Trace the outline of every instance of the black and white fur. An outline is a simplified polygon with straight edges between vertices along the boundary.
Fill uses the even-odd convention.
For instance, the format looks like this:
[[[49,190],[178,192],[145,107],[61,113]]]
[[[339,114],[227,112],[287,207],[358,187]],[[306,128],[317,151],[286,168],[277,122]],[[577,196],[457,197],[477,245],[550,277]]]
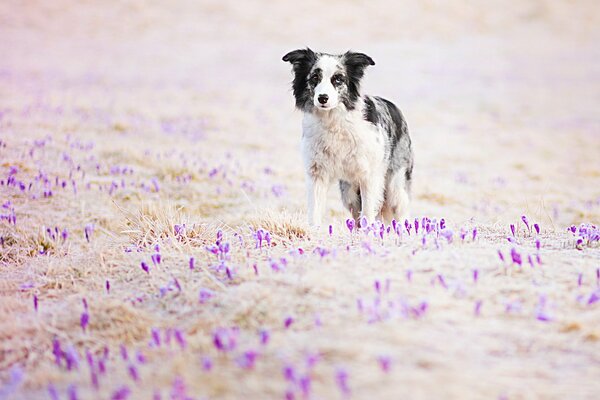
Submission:
[[[291,51],[282,60],[292,64],[294,73],[293,88],[297,108],[304,112],[303,125],[302,150],[307,176],[309,225],[320,226],[325,209],[326,193],[331,184],[339,182],[342,200],[357,222],[364,216],[369,222],[377,219],[389,222],[393,218],[401,221],[408,216],[408,211],[413,165],[413,155],[406,121],[398,108],[391,102],[382,98],[363,95],[360,89],[360,83],[366,67],[375,64],[370,57],[362,53],[348,52],[341,55],[314,52],[308,48]]]

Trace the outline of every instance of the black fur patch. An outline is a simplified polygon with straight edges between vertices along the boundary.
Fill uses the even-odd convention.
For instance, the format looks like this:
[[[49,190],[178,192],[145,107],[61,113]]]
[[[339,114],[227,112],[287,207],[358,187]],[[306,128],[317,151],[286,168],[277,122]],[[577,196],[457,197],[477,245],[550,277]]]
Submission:
[[[314,64],[317,60],[317,56],[310,48],[291,51],[284,56],[281,60],[292,63],[295,75],[292,86],[293,86],[293,93],[296,100],[296,107],[302,110],[309,111],[312,107],[312,96],[308,82],[308,76]]]
[[[375,97],[376,101],[385,106],[392,120],[393,126],[389,126],[388,133],[391,147],[390,152],[391,157],[389,167],[389,171],[394,171],[404,167],[405,169],[406,190],[410,194],[411,183],[413,168],[413,157],[411,147],[411,140],[408,131],[408,125],[401,111],[391,102],[380,97]]]
[[[386,99],[380,97],[376,98],[383,104],[384,104],[393,122],[395,129],[391,129],[389,133],[394,142],[396,142],[404,135],[408,136],[408,128],[405,120],[401,112],[393,103]]]
[[[351,52],[349,51],[344,54],[342,58],[346,71],[348,90],[348,96],[342,100],[348,110],[354,110],[356,103],[360,96],[360,81],[364,75],[364,69],[369,65],[375,65],[375,63],[367,54]]]
[[[377,125],[379,120],[379,114],[377,113],[375,105],[373,101],[370,97],[366,96],[364,102],[365,102],[364,113],[364,119],[374,124],[375,125]]]

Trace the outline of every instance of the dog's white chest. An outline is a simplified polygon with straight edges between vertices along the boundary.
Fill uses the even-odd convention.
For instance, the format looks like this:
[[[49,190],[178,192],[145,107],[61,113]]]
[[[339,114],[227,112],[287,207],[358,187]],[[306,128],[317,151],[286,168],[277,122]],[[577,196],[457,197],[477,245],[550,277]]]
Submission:
[[[309,173],[317,176],[321,175],[325,178],[334,180],[341,179],[352,182],[360,180],[369,174],[375,166],[383,162],[384,155],[381,136],[373,126],[362,119],[360,113],[348,114],[344,117],[327,119],[317,118],[311,115],[306,115],[303,122],[303,134],[302,143],[304,160]]]

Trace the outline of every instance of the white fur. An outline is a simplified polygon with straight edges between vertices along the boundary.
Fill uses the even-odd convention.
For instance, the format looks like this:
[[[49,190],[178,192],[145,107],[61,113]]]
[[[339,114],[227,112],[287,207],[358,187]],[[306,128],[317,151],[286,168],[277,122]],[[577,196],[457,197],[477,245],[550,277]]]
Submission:
[[[315,88],[313,101],[315,106],[320,109],[332,109],[338,106],[339,102],[339,97],[337,91],[331,82],[331,78],[335,73],[340,71],[339,58],[325,55],[324,54],[314,66],[313,69],[320,68],[322,72],[322,79],[319,84]],[[321,95],[327,95],[329,99],[325,105],[319,103],[318,98]]]

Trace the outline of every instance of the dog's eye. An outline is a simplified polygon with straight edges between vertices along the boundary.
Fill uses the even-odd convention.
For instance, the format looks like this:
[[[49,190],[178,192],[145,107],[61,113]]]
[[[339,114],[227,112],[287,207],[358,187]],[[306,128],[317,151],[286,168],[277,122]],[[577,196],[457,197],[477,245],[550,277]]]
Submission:
[[[343,83],[344,79],[342,75],[334,75],[332,78],[332,83],[338,85],[342,83]]]
[[[319,83],[319,79],[318,75],[315,74],[310,77],[310,83],[313,85],[317,85]]]

